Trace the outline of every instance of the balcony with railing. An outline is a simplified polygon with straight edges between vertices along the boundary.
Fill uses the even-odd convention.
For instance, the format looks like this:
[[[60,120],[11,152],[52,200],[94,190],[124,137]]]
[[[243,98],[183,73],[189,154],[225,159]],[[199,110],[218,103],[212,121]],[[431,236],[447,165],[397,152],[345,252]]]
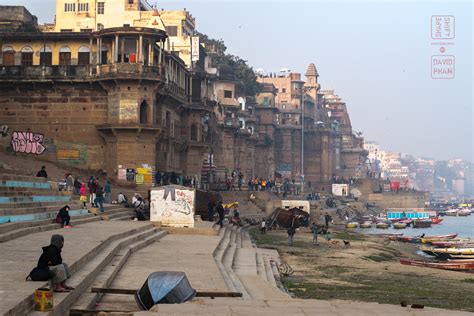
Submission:
[[[148,66],[140,64],[116,63],[115,64],[97,65],[54,65],[46,66],[40,65],[34,66],[6,65],[0,66],[0,81],[28,81],[55,80],[59,81],[66,80],[95,80],[122,79],[161,80],[160,67],[154,66]]]

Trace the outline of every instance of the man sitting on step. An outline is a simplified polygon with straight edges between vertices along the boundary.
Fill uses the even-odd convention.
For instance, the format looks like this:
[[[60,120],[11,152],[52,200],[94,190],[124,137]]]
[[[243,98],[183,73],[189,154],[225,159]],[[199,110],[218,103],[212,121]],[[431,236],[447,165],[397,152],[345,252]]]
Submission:
[[[42,248],[43,252],[38,261],[37,267],[32,270],[29,276],[33,281],[43,281],[52,280],[52,289],[56,292],[68,292],[75,289],[66,284],[66,280],[71,277],[69,266],[62,261],[61,252],[64,245],[64,236],[57,234],[52,236],[50,245]]]

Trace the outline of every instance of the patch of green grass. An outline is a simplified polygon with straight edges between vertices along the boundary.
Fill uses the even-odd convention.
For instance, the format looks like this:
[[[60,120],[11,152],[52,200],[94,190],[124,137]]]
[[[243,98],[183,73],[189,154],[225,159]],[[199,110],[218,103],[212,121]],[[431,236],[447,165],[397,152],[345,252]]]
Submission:
[[[394,259],[394,255],[389,253],[383,252],[380,253],[376,255],[363,256],[362,259],[370,261],[378,262],[391,261]]]
[[[347,231],[342,231],[340,232],[332,232],[333,237],[337,239],[341,239],[351,241],[363,241],[367,240],[367,237],[365,235]]]
[[[467,278],[460,281],[464,282],[469,283],[474,283],[474,278]]]

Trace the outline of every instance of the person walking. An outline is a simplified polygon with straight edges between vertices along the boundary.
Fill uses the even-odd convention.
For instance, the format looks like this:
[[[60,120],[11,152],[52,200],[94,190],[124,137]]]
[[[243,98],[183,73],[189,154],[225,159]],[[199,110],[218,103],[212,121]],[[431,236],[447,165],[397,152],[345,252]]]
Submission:
[[[74,180],[74,194],[76,195],[80,195],[80,191],[82,184],[77,177]]]
[[[326,212],[325,217],[324,215],[325,221],[325,226],[328,227],[329,227],[329,223],[332,221],[332,217]]]
[[[46,167],[44,166],[42,166],[40,172],[39,170],[36,176],[37,177],[42,177],[47,178],[48,176],[46,171]]]
[[[320,233],[320,229],[318,225],[314,222],[313,222],[311,227],[311,231],[313,236],[313,245],[318,245],[318,234]]]
[[[295,232],[296,232],[294,227],[290,226],[287,231],[288,237],[288,244],[289,246],[293,246],[293,238],[295,234]]]
[[[261,233],[264,234],[266,233],[266,222],[265,218],[263,218],[261,224]]]
[[[105,203],[111,204],[111,184],[110,180],[107,179],[104,187],[105,199]]]
[[[222,204],[222,200],[221,202],[220,200],[216,208],[217,214],[218,212],[219,219],[218,224],[219,222],[220,227],[223,227],[224,215],[224,208]]]
[[[100,186],[99,186],[96,191],[96,197],[94,201],[94,202],[97,208],[98,206],[100,210],[100,212],[104,212],[104,205],[103,207],[104,199],[104,191],[102,187]]]
[[[60,224],[62,228],[71,228],[70,224],[70,220],[71,218],[69,214],[70,207],[67,205],[62,208],[59,211],[56,218],[56,222]]]
[[[83,204],[83,208],[86,209],[87,195],[87,191],[85,183],[82,183],[79,191],[80,195],[80,200]]]

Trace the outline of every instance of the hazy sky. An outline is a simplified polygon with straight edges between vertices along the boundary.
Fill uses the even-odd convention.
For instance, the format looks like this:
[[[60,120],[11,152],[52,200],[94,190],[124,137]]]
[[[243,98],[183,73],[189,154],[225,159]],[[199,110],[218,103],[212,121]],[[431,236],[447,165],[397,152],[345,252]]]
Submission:
[[[474,152],[473,145],[473,53],[472,28],[473,6],[471,0],[459,1],[297,1],[236,0],[204,1],[199,0],[177,1],[156,1],[158,8],[171,9],[187,8],[195,18],[198,30],[212,37],[224,39],[230,53],[236,54],[245,59],[254,67],[276,72],[282,68],[304,73],[309,63],[315,62],[320,76],[319,80],[323,89],[332,88],[343,98],[348,107],[354,130],[364,132],[365,139],[378,141],[385,150],[401,151],[420,156],[444,159],[459,157],[473,161]],[[441,55],[439,45],[432,45],[431,32],[431,15],[453,15],[455,19],[455,40],[446,40],[444,55],[452,55],[455,59],[455,80],[435,80],[431,78],[431,55]],[[2,4],[23,4],[43,22],[53,22],[55,0],[0,0]]]

